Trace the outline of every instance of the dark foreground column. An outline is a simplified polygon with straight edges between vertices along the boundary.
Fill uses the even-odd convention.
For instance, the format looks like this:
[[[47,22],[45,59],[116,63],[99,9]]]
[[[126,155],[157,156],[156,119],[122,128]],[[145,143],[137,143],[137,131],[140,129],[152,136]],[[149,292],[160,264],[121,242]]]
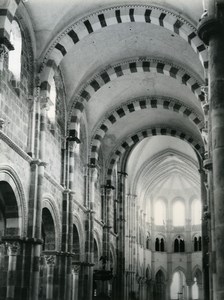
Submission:
[[[208,10],[208,16],[201,20],[198,30],[199,35],[205,43],[209,45],[209,94],[210,102],[211,124],[212,146],[213,178],[213,201],[214,205],[215,231],[215,246],[216,276],[216,283],[215,290],[216,300],[224,299],[224,253],[223,248],[224,226],[224,1],[222,0],[211,1]]]

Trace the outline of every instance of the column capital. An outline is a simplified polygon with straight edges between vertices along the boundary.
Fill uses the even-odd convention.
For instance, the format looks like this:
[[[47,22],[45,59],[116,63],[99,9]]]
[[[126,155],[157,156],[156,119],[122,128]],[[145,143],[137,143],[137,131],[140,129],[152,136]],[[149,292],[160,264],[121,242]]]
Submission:
[[[73,264],[72,267],[73,272],[77,274],[78,274],[81,268],[80,264]]]
[[[10,41],[6,36],[1,36],[0,39],[0,46],[4,46],[7,50],[8,51],[14,50],[14,47]]]
[[[19,242],[20,241],[15,241],[11,240],[13,241],[5,241],[5,246],[7,250],[7,254],[10,255],[18,255],[20,254],[21,246]]]
[[[54,105],[53,104],[49,97],[45,96],[40,96],[39,98],[40,102],[40,106],[41,110],[49,110],[50,106]]]
[[[8,57],[8,54],[9,50],[4,44],[0,44],[0,61],[2,61]]]
[[[44,257],[46,261],[47,265],[55,265],[56,263],[56,256],[54,255],[44,255]]]
[[[118,173],[118,175],[126,177],[128,176],[128,173],[121,171],[116,172]]]
[[[112,185],[108,183],[105,185],[100,186],[107,192],[110,192],[116,188]]]
[[[204,169],[205,169],[209,171],[213,170],[212,169],[212,164],[213,166],[212,159],[210,158],[208,158],[203,161],[203,165]]]
[[[215,18],[214,16],[209,16],[207,15],[203,18],[202,18],[199,24],[197,29],[200,39],[207,45],[209,45],[209,41],[212,35],[220,35],[222,34],[224,29],[223,26],[223,25],[219,18]],[[223,3],[222,5],[223,7],[220,9],[224,9]],[[219,5],[220,7],[222,6],[220,5]]]

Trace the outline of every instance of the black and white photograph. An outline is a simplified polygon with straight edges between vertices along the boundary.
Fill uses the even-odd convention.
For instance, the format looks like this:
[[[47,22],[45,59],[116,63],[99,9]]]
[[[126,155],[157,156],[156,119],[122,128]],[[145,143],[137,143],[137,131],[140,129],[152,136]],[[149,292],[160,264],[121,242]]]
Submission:
[[[0,0],[0,300],[224,300],[224,0]]]

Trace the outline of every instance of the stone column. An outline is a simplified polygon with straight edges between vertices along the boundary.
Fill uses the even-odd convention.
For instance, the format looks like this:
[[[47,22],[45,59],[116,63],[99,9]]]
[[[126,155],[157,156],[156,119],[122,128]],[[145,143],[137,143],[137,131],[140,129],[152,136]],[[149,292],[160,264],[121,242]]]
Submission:
[[[214,236],[214,216],[212,222],[210,217],[213,210],[213,183],[212,174],[211,151],[211,124],[209,114],[208,89],[205,85],[202,89],[205,96],[205,102],[202,107],[204,112],[205,120],[205,125],[202,131],[202,136],[204,140],[205,150],[203,165],[204,168],[200,167],[199,171],[201,175],[201,188],[202,210],[202,245],[203,267],[203,278],[204,300],[211,299],[209,295],[213,295],[212,270],[211,255],[212,251],[212,236]]]
[[[72,270],[73,283],[72,284],[72,295],[71,300],[79,300],[78,297],[78,293],[79,281],[79,277],[80,265],[73,265]]]
[[[204,300],[209,300],[210,287],[209,282],[210,284],[209,275],[209,232],[207,212],[208,205],[207,198],[207,189],[206,191],[207,180],[205,172],[202,168],[199,170],[201,177],[201,189],[202,209],[202,263],[203,273],[202,271],[203,277],[204,298]]]
[[[68,205],[67,221],[68,231],[68,240],[67,250],[68,254],[67,261],[67,272],[66,289],[65,298],[66,300],[71,298],[72,288],[72,260],[73,240],[73,199],[75,192],[74,174],[75,160],[75,149],[78,145],[77,141],[69,141],[68,144],[69,156],[68,160],[69,166],[68,187],[69,188]]]
[[[106,217],[104,229],[103,248],[103,254],[106,258],[107,256],[107,264],[106,269],[109,270],[109,265],[110,265],[109,261],[110,257],[110,231],[112,227],[112,222],[113,218],[112,213],[113,215],[113,208],[112,204],[113,196],[113,191],[114,187],[112,186],[105,186],[105,193],[106,211]]]
[[[125,203],[126,187],[127,173],[122,172],[118,172],[118,226],[118,234],[117,265],[117,269],[116,290],[116,295],[115,299],[120,300],[126,299],[124,298],[125,280],[125,220]]]
[[[56,257],[53,255],[47,255],[46,254],[45,259],[47,263],[47,277],[46,294],[46,300],[52,300],[54,299],[53,295],[54,279],[54,269],[56,261]]]
[[[223,247],[224,225],[224,155],[224,73],[224,41],[223,37],[224,33],[224,0],[215,1],[210,1],[208,7],[208,15],[204,18],[201,21],[198,28],[198,33],[202,40],[208,45],[209,55],[209,93],[210,107],[211,125],[212,147],[211,151],[212,156],[213,176],[213,194],[215,235],[215,251],[213,254],[214,262],[216,265],[216,277],[214,289],[214,299],[219,300],[224,299],[224,254]]]
[[[83,295],[83,300],[91,300],[92,298],[93,286],[93,277],[94,255],[94,228],[95,206],[95,184],[97,180],[98,174],[98,170],[96,165],[89,165],[88,175],[89,193],[87,201],[87,207],[85,225],[86,234],[85,249],[85,263],[82,267],[82,272],[84,275],[84,284],[82,293]]]
[[[188,280],[186,281],[187,289],[187,295],[188,299],[187,297],[188,300],[192,300],[192,287],[194,283],[195,282],[190,281],[192,280]]]
[[[39,145],[36,149],[39,153],[37,154],[39,159],[35,167],[31,181],[31,189],[33,189],[30,203],[30,207],[32,210],[34,216],[33,221],[29,218],[29,224],[30,230],[32,227],[32,233],[35,239],[41,241],[42,237],[41,233],[42,215],[42,207],[43,189],[43,185],[45,169],[46,165],[45,160],[45,151],[46,143],[45,145],[46,135],[46,130],[47,122],[46,117],[47,111],[49,107],[49,98],[45,97],[39,97],[40,111],[40,118],[39,141]],[[39,284],[40,255],[41,253],[41,243],[35,243],[33,246],[33,252],[32,275],[32,287],[31,294],[33,300],[38,300]],[[34,224],[33,229],[31,224]],[[36,131],[38,132],[38,127]]]
[[[19,280],[17,272],[17,258],[20,253],[21,246],[19,242],[17,241],[6,241],[5,244],[7,249],[8,261],[7,281],[6,300],[16,299],[20,299],[19,291],[17,285]]]

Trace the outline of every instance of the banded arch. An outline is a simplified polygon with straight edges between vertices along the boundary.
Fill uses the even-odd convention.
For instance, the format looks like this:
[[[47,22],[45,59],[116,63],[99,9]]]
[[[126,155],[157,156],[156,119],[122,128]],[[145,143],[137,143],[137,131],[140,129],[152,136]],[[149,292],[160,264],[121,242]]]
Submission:
[[[143,97],[134,99],[126,103],[109,113],[105,120],[99,125],[94,136],[92,140],[91,147],[90,164],[96,164],[98,157],[98,152],[100,148],[102,140],[109,129],[111,127],[121,118],[126,116],[134,112],[145,109],[165,109],[173,111],[182,115],[188,118],[198,127],[199,131],[204,127],[204,122],[201,117],[197,114],[191,109],[178,100],[173,98],[160,96],[161,97],[155,96],[149,97]]]
[[[10,35],[12,23],[13,20],[19,4],[21,0],[12,0],[8,1],[3,1],[3,2],[0,9],[0,44],[2,44],[6,46],[8,50],[12,50],[14,49],[10,41]]]
[[[191,46],[198,55],[201,62],[205,69],[208,69],[207,48],[197,35],[196,28],[183,18],[170,11],[155,6],[133,5],[123,5],[101,10],[85,17],[82,19],[68,26],[53,42],[50,46],[43,59],[43,63],[41,67],[42,72],[41,81],[41,90],[48,96],[50,89],[50,79],[54,72],[54,66],[58,67],[62,60],[71,49],[84,38],[91,34],[111,25],[116,25],[124,23],[144,23],[153,24],[165,28],[178,35]]]
[[[28,215],[27,203],[25,197],[24,189],[20,179],[16,172],[13,168],[9,166],[1,165],[0,168],[0,182],[2,185],[2,189],[4,193],[8,193],[7,196],[7,201],[6,206],[7,204],[5,215],[6,213],[6,234],[8,233],[10,236],[12,231],[17,235],[22,237],[26,235],[27,225],[27,213]],[[11,200],[9,199],[11,196]]]
[[[176,137],[189,143],[194,150],[201,156],[203,157],[204,153],[204,146],[202,141],[198,141],[198,139],[188,133],[185,132],[181,130],[177,130],[176,128],[167,127],[163,126],[155,126],[157,127],[153,127],[146,129],[144,129],[130,136],[124,140],[120,142],[119,146],[114,149],[111,153],[111,158],[109,162],[107,171],[106,180],[106,185],[109,187],[113,187],[113,171],[115,166],[122,154],[136,144],[145,138],[159,135]]]
[[[124,62],[120,63],[112,67],[109,67],[92,78],[88,81],[84,88],[80,90],[75,99],[72,114],[69,119],[70,120],[69,129],[69,137],[78,137],[78,125],[80,117],[84,110],[86,105],[97,91],[105,85],[110,82],[120,77],[130,75],[136,73],[148,73],[146,72],[161,74],[175,79],[182,84],[186,85],[189,88],[199,101],[203,103],[205,99],[204,94],[201,90],[201,87],[203,83],[194,78],[195,77],[180,67],[164,61],[162,60],[150,59],[144,60],[140,58],[133,60],[134,59]]]

